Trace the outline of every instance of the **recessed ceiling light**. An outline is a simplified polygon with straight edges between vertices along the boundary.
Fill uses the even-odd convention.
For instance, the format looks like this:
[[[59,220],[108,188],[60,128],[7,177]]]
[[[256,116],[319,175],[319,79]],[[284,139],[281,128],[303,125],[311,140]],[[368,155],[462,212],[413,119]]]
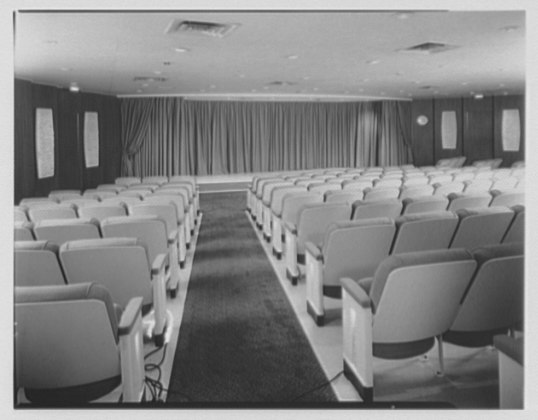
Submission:
[[[257,89],[252,89],[251,92],[256,93],[257,91]]]
[[[436,90],[432,92],[435,94],[438,94],[440,92]]]
[[[313,89],[314,91],[318,91],[320,89],[318,87],[314,87]]]
[[[137,93],[141,93],[144,91],[141,89],[137,89]]]
[[[217,86],[213,84],[209,86],[211,89],[215,89],[216,87]]]
[[[268,90],[269,88],[269,86],[264,86],[263,88],[264,90]]]
[[[372,65],[379,64],[380,62],[380,60],[375,59],[373,60],[367,61],[367,64]]]
[[[154,70],[153,73],[157,75],[163,74],[162,73],[162,71],[158,70]]]
[[[72,92],[79,92],[80,90],[80,89],[76,82],[71,82],[69,89]]]
[[[507,96],[508,94],[507,90],[506,92],[505,90],[503,93],[504,96]]]
[[[245,78],[245,74],[242,74],[242,73],[238,75],[240,79],[241,78]]]
[[[303,80],[309,80],[310,78],[310,76],[305,76],[304,75]]]
[[[294,60],[299,58],[299,56],[297,55],[288,55],[286,58],[290,60]]]
[[[365,90],[363,88],[359,88],[358,90],[359,92],[363,92]]]
[[[362,79],[363,84],[364,83],[367,83],[371,80],[367,78],[366,79]]]
[[[502,83],[501,84],[500,82],[499,87],[503,87],[506,85]]]
[[[460,84],[464,86],[470,84],[467,82],[463,82]]]
[[[190,50],[186,48],[181,47],[177,47],[173,49],[175,50],[174,51],[178,53],[182,53],[189,52]]]
[[[147,87],[150,85],[146,83],[145,83],[141,85],[143,86],[141,87]]]
[[[412,83],[416,84],[420,84],[422,82],[420,81],[415,81]]]
[[[405,20],[411,17],[412,13],[410,12],[398,12],[394,14],[396,18],[401,20]]]
[[[478,93],[474,95],[474,99],[475,99],[479,100],[484,98],[484,95],[480,93]]]
[[[65,72],[72,71],[72,68],[66,67],[61,67],[60,70]]]

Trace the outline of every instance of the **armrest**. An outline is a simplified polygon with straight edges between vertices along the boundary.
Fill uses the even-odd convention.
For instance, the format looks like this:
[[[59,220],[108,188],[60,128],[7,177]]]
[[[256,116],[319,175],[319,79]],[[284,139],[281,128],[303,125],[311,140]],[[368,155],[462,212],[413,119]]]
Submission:
[[[349,278],[342,278],[341,281],[343,287],[346,291],[361,307],[366,309],[371,308],[371,301],[369,297],[363,289],[353,280]]]
[[[175,229],[171,231],[168,236],[168,243],[169,245],[174,243],[177,241],[178,235],[178,231],[179,230]]]
[[[323,261],[323,255],[320,249],[316,245],[311,242],[306,242],[305,247],[305,251],[311,254],[313,258],[314,258],[319,261]]]
[[[285,222],[284,225],[285,229],[289,231],[293,234],[296,235],[297,235],[297,227],[294,223],[290,222]]]
[[[165,267],[169,264],[169,255],[167,254],[160,254],[158,255],[157,255],[152,265],[151,272],[152,275],[156,275],[160,273],[158,272],[164,271]]]
[[[503,193],[499,190],[495,189],[496,190],[490,190],[489,193],[493,196],[491,197],[495,197]]]
[[[126,308],[121,317],[118,327],[118,335],[120,336],[127,335],[131,332],[135,325],[137,318],[141,312],[143,297],[135,297],[130,300]]]

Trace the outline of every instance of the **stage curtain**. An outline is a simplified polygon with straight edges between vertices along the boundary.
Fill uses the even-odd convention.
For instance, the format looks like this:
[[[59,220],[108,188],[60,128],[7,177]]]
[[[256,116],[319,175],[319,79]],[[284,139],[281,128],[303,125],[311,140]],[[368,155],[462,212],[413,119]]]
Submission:
[[[131,162],[132,174],[140,176],[186,174],[203,175],[339,167],[371,166],[377,164],[380,140],[386,143],[403,140],[401,135],[393,137],[385,127],[386,136],[379,133],[384,127],[382,115],[385,109],[380,102],[329,103],[321,102],[202,101],[186,100],[175,97],[146,99],[123,99],[122,108],[122,123],[127,127],[124,131],[124,161]],[[399,124],[397,117],[389,118],[384,124]],[[130,175],[128,165],[123,165],[124,175]],[[399,164],[407,163],[406,157],[401,155]],[[139,121],[130,122],[133,117]]]
[[[386,101],[381,103],[380,122],[380,126],[378,142],[377,166],[395,166],[400,165],[404,162],[408,163],[412,161],[411,149],[407,128],[403,121],[408,117],[409,107],[405,108],[395,101]]]

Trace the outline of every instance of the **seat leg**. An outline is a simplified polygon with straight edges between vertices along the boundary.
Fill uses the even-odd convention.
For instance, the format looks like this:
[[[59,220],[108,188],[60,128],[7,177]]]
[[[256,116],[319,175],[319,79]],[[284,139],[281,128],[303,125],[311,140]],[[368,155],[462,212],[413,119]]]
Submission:
[[[443,377],[445,373],[444,370],[444,363],[443,346],[443,342],[442,335],[440,335],[436,337],[438,344],[439,367],[439,369],[436,373],[437,376]]]

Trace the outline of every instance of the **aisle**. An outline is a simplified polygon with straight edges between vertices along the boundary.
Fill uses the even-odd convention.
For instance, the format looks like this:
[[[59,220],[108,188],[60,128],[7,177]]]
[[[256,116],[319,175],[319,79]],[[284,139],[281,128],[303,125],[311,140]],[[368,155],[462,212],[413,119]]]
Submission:
[[[201,205],[205,217],[200,229],[168,393],[167,403],[234,405],[290,406],[294,404],[336,402],[336,398],[329,385],[323,386],[327,381],[278,280],[245,214],[245,192],[201,194]]]

